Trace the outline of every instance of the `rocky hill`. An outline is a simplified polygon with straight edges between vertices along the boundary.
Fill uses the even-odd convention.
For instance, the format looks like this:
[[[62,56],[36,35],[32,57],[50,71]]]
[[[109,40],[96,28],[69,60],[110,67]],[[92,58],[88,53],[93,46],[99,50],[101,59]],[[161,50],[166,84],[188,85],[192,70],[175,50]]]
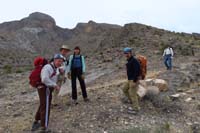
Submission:
[[[162,132],[177,133],[200,132],[200,116],[200,94],[200,34],[196,33],[191,34],[183,33],[176,33],[153,27],[136,23],[127,24],[123,26],[92,22],[84,23],[80,23],[73,29],[65,29],[57,26],[55,20],[48,15],[36,12],[29,15],[28,17],[18,21],[8,22],[0,24],[0,107],[0,132],[8,132],[25,133],[30,132],[31,125],[33,121],[34,114],[38,105],[38,96],[36,90],[29,87],[28,77],[32,63],[33,57],[40,55],[51,58],[53,54],[58,52],[59,48],[62,44],[67,44],[72,48],[78,45],[82,48],[84,55],[89,56],[86,60],[87,68],[86,81],[90,103],[84,103],[79,92],[79,104],[76,106],[71,104],[70,95],[71,88],[67,85],[66,87],[70,93],[58,99],[58,106],[53,106],[50,118],[50,128],[56,133],[113,133],[136,132],[153,133]],[[146,97],[140,101],[141,111],[138,115],[134,115],[127,113],[127,108],[131,106],[122,102],[123,95],[121,90],[126,80],[125,65],[125,60],[123,56],[122,49],[127,46],[132,47],[137,55],[138,53],[148,57],[148,67],[147,78],[160,78],[166,80],[169,86],[168,91],[155,96]],[[166,71],[162,59],[162,55],[163,49],[168,45],[174,48],[175,54],[172,71]],[[170,97],[173,95],[177,97]]]
[[[108,57],[107,53],[116,53],[112,55],[109,55],[110,61],[115,57],[114,55],[118,54],[123,47],[128,46],[132,47],[138,52],[146,55],[147,56],[160,55],[165,46],[169,44],[174,48],[177,55],[199,55],[200,37],[198,33],[191,34],[181,33],[177,33],[164,30],[149,26],[136,23],[127,24],[123,26],[115,25],[110,24],[98,23],[91,21],[87,23],[78,23],[74,29],[68,29],[57,26],[55,20],[51,16],[41,13],[37,12],[31,14],[27,17],[18,21],[8,22],[0,24],[0,68],[12,68],[22,66],[30,66],[30,65],[34,56],[41,55],[50,58],[55,53],[59,51],[55,51],[63,44],[67,44],[72,48],[77,45],[80,46],[87,55],[92,55],[96,57],[103,56],[101,61]]]

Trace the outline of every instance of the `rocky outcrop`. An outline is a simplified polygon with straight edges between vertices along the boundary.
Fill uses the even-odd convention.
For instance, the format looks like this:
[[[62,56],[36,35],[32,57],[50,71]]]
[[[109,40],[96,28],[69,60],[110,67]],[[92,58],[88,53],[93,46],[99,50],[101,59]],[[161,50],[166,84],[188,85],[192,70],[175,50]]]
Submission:
[[[160,55],[165,47],[170,44],[174,49],[176,55],[191,55],[198,56],[199,52],[199,39],[190,34],[170,32],[165,30],[149,26],[136,23],[131,23],[124,26],[115,25],[102,23],[97,23],[93,21],[89,21],[88,23],[78,23],[74,29],[65,29],[57,26],[55,20],[51,16],[41,13],[37,12],[31,14],[27,17],[18,21],[7,22],[0,24],[0,48],[1,54],[5,57],[1,57],[2,60],[11,60],[13,66],[21,65],[21,66],[29,64],[35,56],[40,55],[50,58],[54,53],[58,52],[59,47],[63,44],[66,44],[73,48],[75,46],[80,46],[82,50],[83,54],[89,55],[93,60],[98,59],[99,62],[106,62],[115,63],[114,65],[121,67],[115,62],[120,62],[121,58],[120,53],[123,48],[127,46],[132,47],[137,53],[141,53],[149,57]],[[1,67],[5,66],[8,62],[0,64],[0,68]],[[23,63],[18,63],[24,60],[25,57],[28,60]],[[16,51],[20,51],[20,54],[15,55]]]

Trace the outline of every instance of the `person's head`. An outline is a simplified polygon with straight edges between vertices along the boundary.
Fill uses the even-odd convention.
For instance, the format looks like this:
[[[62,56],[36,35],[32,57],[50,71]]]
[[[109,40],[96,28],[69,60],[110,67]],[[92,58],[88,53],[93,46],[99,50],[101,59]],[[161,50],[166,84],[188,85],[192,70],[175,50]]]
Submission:
[[[60,54],[55,54],[54,59],[54,64],[56,67],[60,67],[62,64],[64,60],[64,57]]]
[[[74,48],[74,53],[75,55],[79,55],[81,51],[80,49],[81,48],[77,46],[77,47]]]
[[[126,49],[125,47],[123,51],[125,56],[128,60],[132,55],[132,49],[128,47],[126,47]]]
[[[67,55],[70,51],[69,47],[66,45],[62,45],[61,49],[60,47],[60,52],[65,58]]]

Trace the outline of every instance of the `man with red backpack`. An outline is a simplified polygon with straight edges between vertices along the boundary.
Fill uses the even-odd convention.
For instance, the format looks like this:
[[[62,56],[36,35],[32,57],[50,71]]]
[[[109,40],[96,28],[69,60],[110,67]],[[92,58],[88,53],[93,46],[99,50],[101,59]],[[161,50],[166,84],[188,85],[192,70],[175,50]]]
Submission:
[[[35,86],[37,89],[39,97],[40,103],[40,105],[37,112],[35,116],[35,120],[32,126],[32,131],[34,131],[38,129],[40,126],[40,132],[47,132],[48,130],[47,131],[49,121],[50,109],[52,97],[52,93],[54,89],[59,90],[60,88],[61,87],[57,85],[57,70],[62,64],[64,59],[62,55],[60,54],[56,54],[54,57],[54,61],[49,64],[47,64],[44,66],[43,67],[45,60],[44,58],[36,58],[34,62],[34,64],[36,64],[42,67],[40,74],[40,78],[42,78],[36,82],[39,82]],[[29,78],[30,78],[30,84],[32,85],[34,78],[33,77],[37,75],[35,71],[36,70],[33,70]],[[38,67],[37,65],[36,67]]]

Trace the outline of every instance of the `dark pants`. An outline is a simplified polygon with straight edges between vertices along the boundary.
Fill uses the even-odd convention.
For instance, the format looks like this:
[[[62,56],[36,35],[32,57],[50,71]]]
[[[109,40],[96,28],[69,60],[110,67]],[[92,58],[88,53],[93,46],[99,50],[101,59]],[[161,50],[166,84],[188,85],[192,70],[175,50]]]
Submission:
[[[172,68],[172,58],[171,60],[172,57],[170,53],[169,55],[165,55],[164,58],[164,63],[168,70],[171,70]]]
[[[43,127],[47,128],[48,126],[50,113],[50,109],[52,97],[53,88],[48,88],[44,86],[44,87],[38,89],[37,88],[38,92],[40,103],[38,110],[35,116],[35,120],[38,121],[40,120],[41,122],[41,127]]]
[[[79,80],[82,92],[82,94],[83,98],[87,98],[87,95],[85,82],[83,78],[82,77],[82,69],[80,68],[73,68],[71,73],[71,77],[72,81],[71,79],[72,83],[72,98],[73,100],[77,100],[77,91],[76,80],[78,77],[78,81]]]

